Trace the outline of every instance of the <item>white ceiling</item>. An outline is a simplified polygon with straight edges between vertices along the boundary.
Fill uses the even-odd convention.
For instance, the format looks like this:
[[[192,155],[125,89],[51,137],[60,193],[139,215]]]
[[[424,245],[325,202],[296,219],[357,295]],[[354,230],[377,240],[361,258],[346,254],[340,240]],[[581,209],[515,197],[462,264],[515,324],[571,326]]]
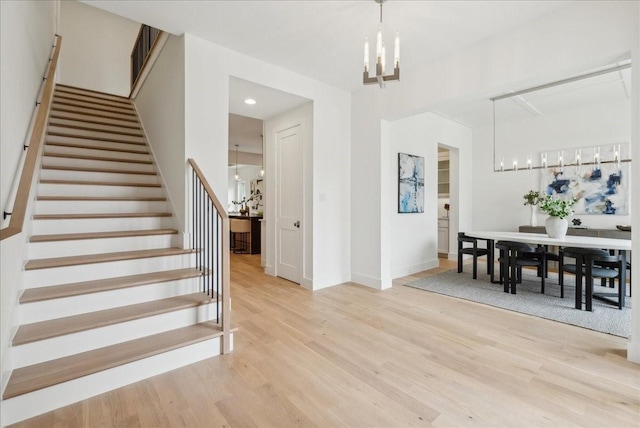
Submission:
[[[188,33],[233,50],[346,90],[356,90],[362,88],[363,52],[364,37],[374,40],[379,19],[379,6],[372,0],[344,1],[169,1],[127,0],[85,0],[86,3],[125,17],[178,35]],[[392,47],[395,31],[399,32],[401,39],[401,70],[408,70],[450,54],[462,48],[535,19],[571,3],[566,1],[420,1],[390,0],[384,4],[383,17],[386,45]],[[388,48],[388,64],[391,63],[392,48]]]
[[[363,49],[364,37],[374,41],[381,10],[373,0],[340,1],[309,0],[301,1],[289,0],[217,1],[81,0],[85,3],[113,13],[178,35],[188,33],[255,58],[349,91],[362,89]],[[401,70],[407,71],[495,35],[534,20],[567,5],[571,1],[453,1],[387,0],[383,7],[383,19],[386,46],[393,47],[393,37],[397,31],[401,39]],[[230,84],[230,113],[263,121],[309,100],[232,77]],[[444,108],[438,113],[470,126],[484,124],[491,120],[491,103],[487,100],[465,100],[465,102]],[[259,135],[255,121],[236,119],[230,119],[230,149],[235,150],[234,144],[240,144],[240,150],[260,154]],[[257,100],[257,105],[247,106],[242,102],[249,96]],[[391,63],[392,49],[388,48],[387,64]]]

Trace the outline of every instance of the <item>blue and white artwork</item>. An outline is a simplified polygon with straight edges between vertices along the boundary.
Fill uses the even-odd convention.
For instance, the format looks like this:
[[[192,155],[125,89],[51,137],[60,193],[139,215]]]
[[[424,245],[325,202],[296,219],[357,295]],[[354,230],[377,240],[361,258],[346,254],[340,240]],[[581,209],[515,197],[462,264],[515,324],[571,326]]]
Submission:
[[[577,199],[577,203],[573,207],[576,214],[619,215],[629,215],[629,193],[628,189],[629,175],[629,169],[627,164],[623,164],[619,167],[615,164],[606,164],[600,168],[586,167],[579,168],[568,166],[563,169],[557,168],[549,168],[544,178],[545,194]]]
[[[398,178],[399,182],[398,205],[398,213],[424,213],[424,157],[416,156],[402,153],[398,153]]]

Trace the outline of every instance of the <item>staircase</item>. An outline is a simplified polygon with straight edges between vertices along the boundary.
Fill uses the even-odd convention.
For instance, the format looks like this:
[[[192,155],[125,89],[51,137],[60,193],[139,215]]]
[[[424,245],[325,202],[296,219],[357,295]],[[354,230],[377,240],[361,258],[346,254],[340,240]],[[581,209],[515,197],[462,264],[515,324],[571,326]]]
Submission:
[[[131,102],[124,98],[58,84],[55,90],[42,161],[24,275],[25,290],[19,301],[20,326],[14,336],[10,350],[13,370],[2,396],[2,423],[12,423],[221,353],[221,332],[217,318],[216,294],[212,297],[199,291],[202,272],[196,268],[196,250],[181,248],[182,237],[174,227],[172,216],[146,140]]]

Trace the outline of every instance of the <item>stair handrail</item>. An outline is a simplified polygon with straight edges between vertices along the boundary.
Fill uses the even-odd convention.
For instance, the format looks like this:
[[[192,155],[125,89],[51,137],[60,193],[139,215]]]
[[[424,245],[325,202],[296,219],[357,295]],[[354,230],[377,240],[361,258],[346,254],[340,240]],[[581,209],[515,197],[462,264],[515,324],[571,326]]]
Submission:
[[[40,101],[36,101],[35,120],[31,121],[29,142],[25,146],[26,154],[20,175],[13,206],[10,212],[4,211],[2,217],[11,216],[8,226],[0,230],[0,241],[22,232],[23,228],[37,161],[41,151],[42,143],[46,135],[46,131],[55,81],[55,76],[59,54],[62,42],[62,37],[56,34],[54,38],[53,53],[50,58],[46,74],[43,78],[44,87]]]
[[[192,250],[198,250],[197,263],[202,272],[203,290],[208,294],[215,297],[222,306],[221,311],[216,306],[216,313],[221,314],[219,322],[222,327],[222,354],[231,352],[230,303],[230,267],[229,218],[227,212],[194,159],[189,158],[188,162],[192,169],[192,184],[191,188],[192,198],[192,226],[191,230],[192,242]]]

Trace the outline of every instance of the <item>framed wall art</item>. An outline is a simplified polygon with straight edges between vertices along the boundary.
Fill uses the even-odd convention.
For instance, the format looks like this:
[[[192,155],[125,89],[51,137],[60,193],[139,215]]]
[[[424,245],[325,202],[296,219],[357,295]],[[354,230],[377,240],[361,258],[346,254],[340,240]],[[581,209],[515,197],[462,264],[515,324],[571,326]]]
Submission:
[[[416,156],[402,153],[398,153],[398,213],[424,213],[424,157]]]

